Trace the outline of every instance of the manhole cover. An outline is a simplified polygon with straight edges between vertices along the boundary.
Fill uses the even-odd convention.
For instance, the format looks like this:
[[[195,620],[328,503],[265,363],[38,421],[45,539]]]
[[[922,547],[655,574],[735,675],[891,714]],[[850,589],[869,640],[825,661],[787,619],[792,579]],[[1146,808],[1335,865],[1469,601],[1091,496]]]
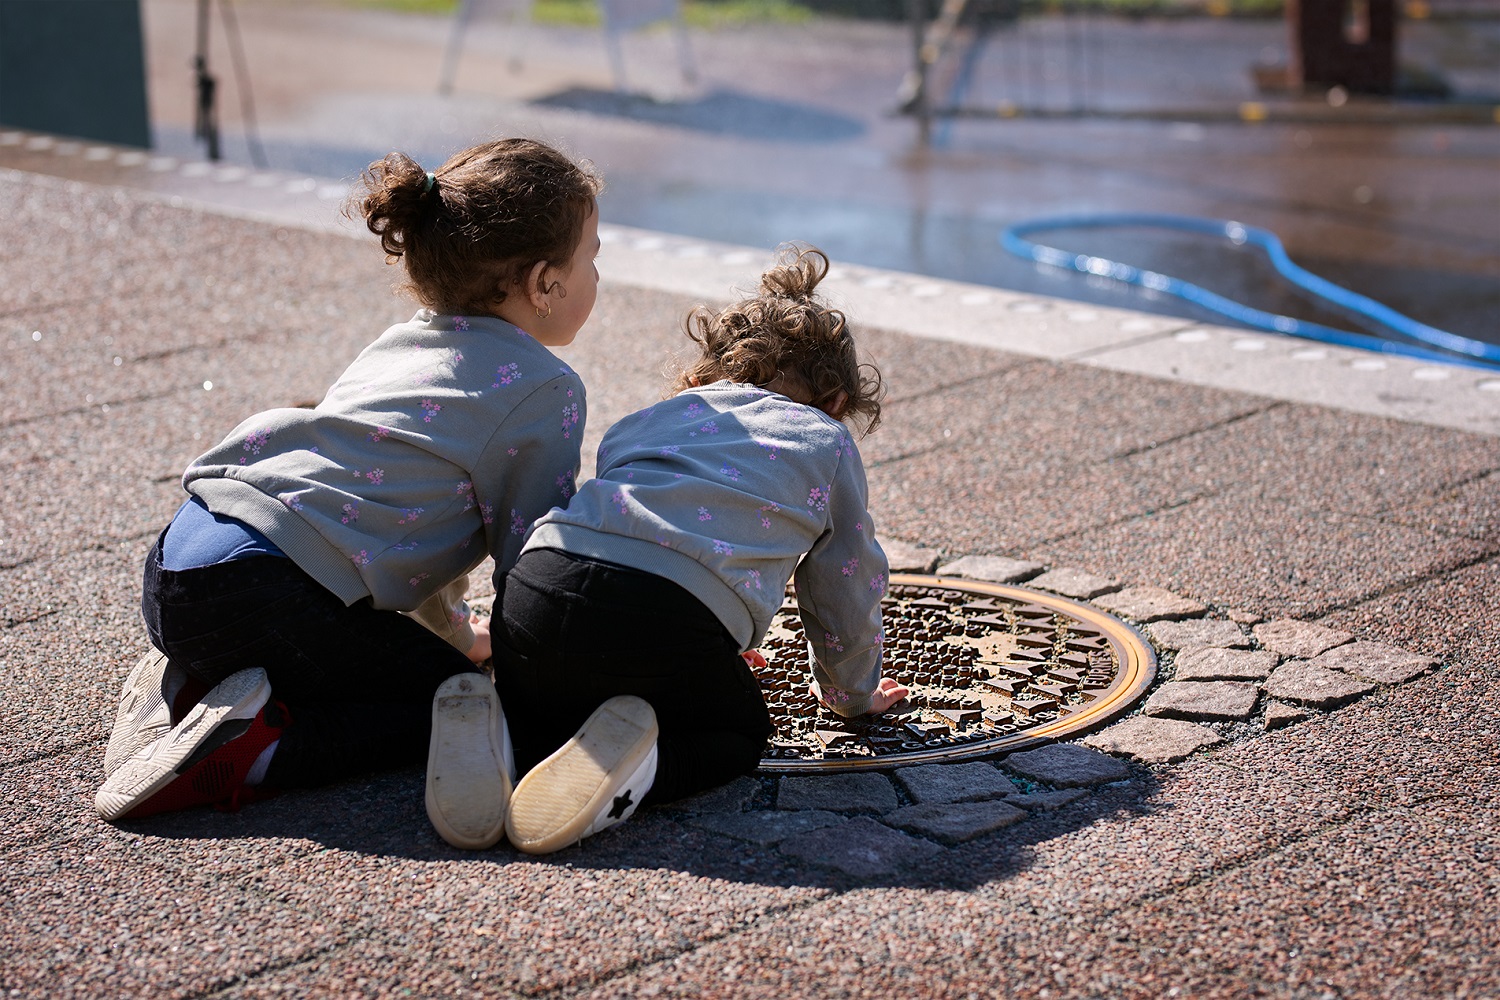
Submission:
[[[816,703],[808,689],[807,644],[794,602],[784,604],[760,648],[769,665],[758,673],[775,728],[760,768],[766,772],[841,771],[963,759],[1008,751],[1092,729],[1128,710],[1150,686],[1157,668],[1154,653],[1140,635],[1121,621],[1090,606],[1036,590],[948,578],[894,574],[884,604],[885,672],[911,688],[912,694],[889,713],[846,720]]]

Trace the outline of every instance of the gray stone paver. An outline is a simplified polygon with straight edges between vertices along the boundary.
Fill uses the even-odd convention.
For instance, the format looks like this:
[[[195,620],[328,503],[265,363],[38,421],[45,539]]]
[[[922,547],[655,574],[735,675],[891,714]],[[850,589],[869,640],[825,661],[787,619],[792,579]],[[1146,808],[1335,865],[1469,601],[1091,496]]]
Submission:
[[[917,803],[949,803],[996,798],[1014,794],[1017,788],[1003,773],[987,762],[963,762],[948,764],[932,764],[899,768],[894,773],[895,778],[907,791]]]
[[[1354,637],[1350,633],[1312,623],[1288,619],[1282,619],[1258,624],[1252,629],[1254,636],[1264,647],[1294,658],[1309,659],[1334,647],[1350,641]]]
[[[966,555],[952,562],[940,565],[937,570],[938,576],[956,576],[980,581],[1003,584],[1019,583],[1037,575],[1045,568],[1039,563],[996,556]]]
[[[1356,641],[1330,649],[1310,660],[1313,665],[1339,671],[1366,680],[1384,684],[1404,683],[1435,668],[1439,662],[1436,658],[1410,652],[1385,643],[1366,641]]]
[[[1127,779],[1131,774],[1129,767],[1116,759],[1081,745],[1063,743],[1013,754],[1001,760],[1001,767],[1022,777],[1057,788],[1089,787]]]
[[[1273,700],[1269,702],[1265,710],[1264,727],[1268,732],[1283,728],[1309,718],[1311,714],[1307,709]]]
[[[1233,681],[1174,681],[1164,684],[1148,698],[1143,710],[1147,716],[1206,721],[1239,721],[1251,717],[1259,696],[1259,688],[1256,684]]]
[[[782,811],[764,810],[738,813],[710,813],[695,817],[690,821],[693,825],[742,840],[762,845],[772,845],[793,836],[817,829],[845,822],[848,817],[822,810]]]
[[[823,867],[836,869],[857,877],[872,878],[890,874],[928,859],[941,852],[943,848],[929,840],[898,831],[872,818],[859,817],[843,823],[818,829],[783,840],[779,848],[783,854]]]
[[[1105,610],[1145,623],[1167,620],[1178,620],[1202,616],[1207,610],[1207,606],[1196,600],[1180,595],[1159,587],[1147,586],[1132,586],[1094,599],[1094,603]]]
[[[1027,581],[1028,586],[1046,590],[1079,600],[1088,600],[1119,589],[1120,585],[1114,580],[1084,570],[1068,567],[1060,567],[1051,569]]]
[[[740,777],[725,785],[704,792],[698,795],[671,803],[671,808],[677,811],[699,814],[708,813],[738,813],[746,809],[760,788],[760,783],[751,777]]]
[[[931,574],[942,557],[938,551],[896,539],[883,538],[881,540],[881,545],[887,557],[891,572],[919,574]]]
[[[947,844],[962,843],[1017,823],[1027,818],[1028,812],[1004,801],[982,801],[976,802],[932,803],[915,805],[899,809],[883,817],[883,822]]]
[[[1120,722],[1082,740],[1083,744],[1105,752],[1126,755],[1144,764],[1164,764],[1183,760],[1199,750],[1224,742],[1224,738],[1210,728],[1189,721],[1138,716]]]
[[[888,776],[878,773],[853,772],[848,773],[812,776],[788,776],[781,779],[777,797],[777,808],[785,810],[827,810],[837,812],[865,812],[886,813],[897,807],[899,800]]]
[[[1265,692],[1274,698],[1322,709],[1335,708],[1353,701],[1375,689],[1375,684],[1359,680],[1341,672],[1318,666],[1307,660],[1291,660],[1277,668],[1264,685]]]
[[[1173,661],[1173,676],[1180,681],[1237,680],[1263,680],[1270,675],[1281,658],[1271,650],[1254,650],[1213,647],[1182,649]]]
[[[1147,626],[1146,631],[1155,644],[1166,649],[1181,650],[1204,647],[1225,648],[1247,648],[1251,643],[1250,637],[1236,622],[1219,619],[1192,619],[1181,621],[1158,621]]]
[[[1090,791],[1084,788],[1071,788],[1052,791],[1034,791],[1028,794],[1019,793],[1008,796],[1005,801],[1020,808],[1037,812],[1049,812],[1063,807],[1087,796]]]

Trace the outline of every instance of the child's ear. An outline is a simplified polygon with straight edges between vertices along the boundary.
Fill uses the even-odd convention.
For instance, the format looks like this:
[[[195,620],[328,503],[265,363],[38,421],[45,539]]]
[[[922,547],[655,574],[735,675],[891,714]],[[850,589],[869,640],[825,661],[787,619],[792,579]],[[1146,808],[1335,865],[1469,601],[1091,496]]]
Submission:
[[[528,272],[523,285],[527,298],[532,307],[539,313],[550,311],[548,301],[548,294],[543,280],[548,269],[548,264],[544,259],[536,262]]]
[[[836,420],[842,420],[848,408],[849,397],[847,392],[841,390],[828,402],[820,407],[826,414]]]

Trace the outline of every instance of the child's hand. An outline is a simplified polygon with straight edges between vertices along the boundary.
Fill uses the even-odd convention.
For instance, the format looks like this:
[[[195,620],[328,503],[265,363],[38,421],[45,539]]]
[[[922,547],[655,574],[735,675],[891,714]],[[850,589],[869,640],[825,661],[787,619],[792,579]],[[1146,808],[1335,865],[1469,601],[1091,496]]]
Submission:
[[[474,643],[470,648],[467,654],[472,663],[481,664],[492,656],[492,642],[488,620],[482,620],[476,615],[471,618],[470,626],[474,634]]]
[[[884,713],[910,693],[910,689],[889,677],[882,677],[875,691],[871,694],[869,707],[866,714],[874,715]],[[810,685],[811,692],[821,705],[828,708],[833,708],[825,698],[815,679]]]
[[[882,677],[876,690],[871,697],[871,704],[868,714],[879,714],[888,710],[910,693],[909,688],[888,677]]]

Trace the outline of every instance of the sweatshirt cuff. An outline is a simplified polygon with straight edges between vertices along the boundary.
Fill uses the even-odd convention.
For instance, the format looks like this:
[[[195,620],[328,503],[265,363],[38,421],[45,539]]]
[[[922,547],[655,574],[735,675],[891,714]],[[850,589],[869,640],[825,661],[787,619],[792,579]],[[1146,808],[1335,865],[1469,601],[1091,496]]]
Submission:
[[[840,716],[846,718],[851,718],[869,713],[873,693],[860,694],[831,686],[824,688],[814,679],[812,683],[813,692],[819,701]]]

